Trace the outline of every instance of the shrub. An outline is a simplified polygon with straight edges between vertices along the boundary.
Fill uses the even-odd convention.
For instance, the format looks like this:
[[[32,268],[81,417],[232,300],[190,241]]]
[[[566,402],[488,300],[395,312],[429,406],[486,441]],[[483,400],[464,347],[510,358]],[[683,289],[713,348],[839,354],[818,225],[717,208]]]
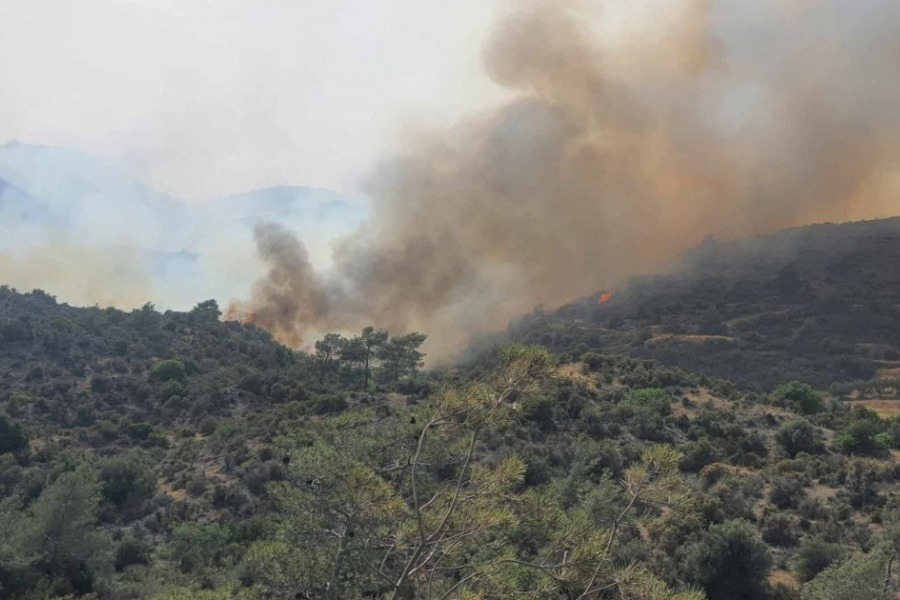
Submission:
[[[161,361],[152,367],[149,374],[150,380],[161,381],[182,381],[186,378],[187,374],[185,363],[179,360],[170,359]]]
[[[101,492],[104,498],[116,506],[121,507],[129,501],[136,502],[152,496],[154,488],[153,478],[142,465],[132,458],[122,457],[112,457],[103,462],[100,467],[99,472],[101,483]]]
[[[776,478],[773,482],[769,495],[769,500],[776,506],[781,509],[797,507],[805,495],[803,482],[794,477],[787,476]]]
[[[752,526],[741,519],[711,526],[700,539],[689,547],[684,567],[687,580],[702,587],[706,592],[709,600],[764,600],[767,596],[766,579],[772,562],[767,547],[757,536]]]
[[[819,539],[809,539],[802,544],[796,555],[796,570],[802,582],[809,581],[837,560],[843,556],[844,552],[840,545],[826,542]]]
[[[629,392],[625,397],[621,404],[632,408],[637,411],[650,413],[665,416],[671,413],[670,399],[668,394],[664,389],[656,388],[646,388]]]
[[[793,546],[797,541],[797,536],[791,519],[786,515],[776,513],[767,518],[762,524],[761,529],[762,539],[767,543],[776,546]]]
[[[791,409],[802,414],[815,414],[824,410],[824,403],[820,395],[815,392],[809,385],[797,382],[786,383],[775,389],[773,395],[775,399],[785,402]]]
[[[346,400],[342,395],[336,394],[323,394],[316,397],[313,402],[312,409],[314,413],[320,415],[341,412],[349,406]]]
[[[148,560],[149,548],[147,544],[139,540],[132,538],[127,538],[118,545],[116,549],[113,563],[115,570],[120,572],[130,565],[147,564]]]
[[[844,454],[876,456],[883,455],[893,444],[893,436],[889,434],[885,436],[879,435],[885,433],[886,423],[875,413],[864,408],[856,407],[851,413],[848,423],[836,436],[834,444],[836,449]]]
[[[132,423],[125,428],[127,435],[136,441],[143,441],[149,439],[153,431],[153,426],[148,423],[141,422],[137,423]]]
[[[178,563],[182,571],[187,572],[196,570],[205,567],[219,567],[228,555],[229,533],[225,527],[216,523],[198,524],[191,524],[179,525],[173,532],[173,541],[171,547],[173,561]]]
[[[777,431],[775,435],[776,442],[793,458],[799,453],[803,452],[811,454],[817,454],[822,452],[824,448],[819,431],[813,426],[805,420],[796,420],[784,424]]]
[[[203,495],[207,488],[208,484],[206,477],[202,474],[197,474],[189,480],[185,488],[188,494],[195,497],[198,497]]]
[[[0,454],[11,452],[17,452],[26,448],[28,444],[28,439],[22,427],[17,423],[13,421],[4,413],[0,413]]]
[[[595,371],[600,370],[604,366],[605,360],[604,356],[600,354],[592,352],[588,352],[582,355],[581,359],[586,365],[590,371]]]

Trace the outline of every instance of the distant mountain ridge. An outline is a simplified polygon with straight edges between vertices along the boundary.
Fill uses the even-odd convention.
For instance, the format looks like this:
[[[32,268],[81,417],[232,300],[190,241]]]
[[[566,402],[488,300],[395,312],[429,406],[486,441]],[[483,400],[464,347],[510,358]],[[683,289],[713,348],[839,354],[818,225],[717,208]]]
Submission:
[[[2,282],[27,287],[37,283],[75,303],[92,304],[99,300],[72,290],[57,278],[43,283],[28,262],[36,254],[43,256],[52,251],[63,260],[67,259],[56,247],[76,247],[93,255],[116,256],[113,272],[125,268],[147,279],[155,302],[167,308],[189,308],[198,295],[226,300],[245,294],[261,268],[254,262],[253,227],[261,221],[277,222],[300,235],[317,264],[328,265],[332,241],[356,229],[366,216],[360,205],[333,191],[295,186],[282,186],[250,191],[204,202],[187,202],[158,191],[122,171],[78,150],[11,142],[0,146],[0,256],[6,253],[6,265],[0,264]],[[25,271],[30,274],[26,281],[17,281]],[[125,254],[133,263],[121,264]],[[77,270],[76,264],[62,272]],[[108,283],[98,279],[97,286]]]

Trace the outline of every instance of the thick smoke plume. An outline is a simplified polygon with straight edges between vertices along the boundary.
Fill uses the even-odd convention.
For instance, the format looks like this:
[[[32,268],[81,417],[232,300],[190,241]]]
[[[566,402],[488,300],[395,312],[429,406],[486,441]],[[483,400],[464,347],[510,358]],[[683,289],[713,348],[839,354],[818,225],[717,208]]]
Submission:
[[[663,267],[707,235],[742,237],[809,222],[838,221],[896,213],[900,148],[900,79],[895,76],[900,63],[900,3],[715,2],[711,0],[641,3],[646,11],[617,11],[615,3],[548,1],[522,3],[502,19],[485,50],[486,73],[512,94],[506,105],[440,132],[412,135],[406,154],[380,166],[372,181],[373,220],[336,250],[334,272],[314,274],[300,243],[273,226],[257,230],[260,255],[271,267],[248,302],[235,305],[233,311],[257,313],[259,323],[293,344],[326,330],[370,323],[396,331],[417,329],[432,334],[430,353],[445,356],[464,345],[473,331],[504,325],[509,318],[540,304],[553,304],[605,289],[629,274]]]

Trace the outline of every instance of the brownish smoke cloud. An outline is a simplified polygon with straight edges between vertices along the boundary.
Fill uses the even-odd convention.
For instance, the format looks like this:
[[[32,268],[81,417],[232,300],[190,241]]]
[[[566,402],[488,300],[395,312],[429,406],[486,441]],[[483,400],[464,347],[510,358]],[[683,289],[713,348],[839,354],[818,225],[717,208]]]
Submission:
[[[25,247],[0,251],[0,282],[22,290],[42,289],[73,304],[111,306],[127,309],[139,308],[154,296],[153,281],[140,266],[140,261],[136,251],[128,246],[118,245],[111,249],[91,248],[78,240],[61,236],[36,248]]]
[[[504,326],[508,319],[541,303],[553,304],[605,289],[630,274],[660,268],[707,235],[748,236],[802,223],[879,216],[895,212],[900,131],[898,82],[900,6],[886,2],[864,9],[832,0],[804,8],[793,2],[648,2],[649,18],[612,28],[603,24],[613,11],[592,15],[596,2],[527,2],[501,20],[485,51],[487,75],[515,95],[508,104],[442,132],[414,136],[405,155],[380,166],[372,182],[373,221],[337,249],[334,271],[326,277],[313,272],[300,243],[272,225],[258,230],[259,250],[271,270],[257,285],[252,299],[233,308],[252,312],[284,341],[296,344],[327,329],[356,327],[369,322],[396,332],[415,329],[431,333],[430,353],[445,356],[464,345],[473,331]]]

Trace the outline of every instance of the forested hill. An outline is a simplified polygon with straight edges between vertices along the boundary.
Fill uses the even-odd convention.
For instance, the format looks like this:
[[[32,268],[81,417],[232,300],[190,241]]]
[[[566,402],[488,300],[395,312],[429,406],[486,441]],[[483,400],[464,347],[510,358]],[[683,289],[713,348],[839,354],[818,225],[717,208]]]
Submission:
[[[420,371],[422,334],[393,335],[367,327],[358,336],[325,335],[312,355],[288,350],[252,325],[221,321],[215,302],[203,302],[187,313],[68,307],[40,291],[26,294],[0,287],[0,598],[15,600],[240,600],[465,598],[683,600],[892,600],[900,584],[894,564],[900,536],[900,420],[891,402],[829,396],[790,381],[763,395],[725,381],[621,355],[515,344],[494,350],[466,368],[432,374]]]
[[[540,343],[553,348],[577,348],[624,353],[731,380],[759,389],[770,389],[784,381],[797,379],[825,389],[832,384],[891,378],[900,366],[900,218],[864,222],[816,225],[788,230],[757,239],[723,242],[710,239],[688,254],[677,268],[667,274],[634,279],[603,305],[595,295],[552,312],[538,311],[515,321],[509,328],[512,338]]]
[[[129,313],[114,309],[71,308],[39,290],[25,295],[0,287],[0,368],[4,388],[19,398],[40,398],[39,403],[21,407],[36,419],[45,419],[59,426],[93,422],[105,412],[134,423],[164,423],[170,427],[179,422],[216,416],[252,406],[264,391],[284,400],[306,396],[299,375],[285,367],[304,361],[289,350],[273,342],[265,331],[219,321],[220,314],[214,302],[202,303],[189,313],[158,313],[151,305]],[[190,395],[190,406],[171,400]]]

